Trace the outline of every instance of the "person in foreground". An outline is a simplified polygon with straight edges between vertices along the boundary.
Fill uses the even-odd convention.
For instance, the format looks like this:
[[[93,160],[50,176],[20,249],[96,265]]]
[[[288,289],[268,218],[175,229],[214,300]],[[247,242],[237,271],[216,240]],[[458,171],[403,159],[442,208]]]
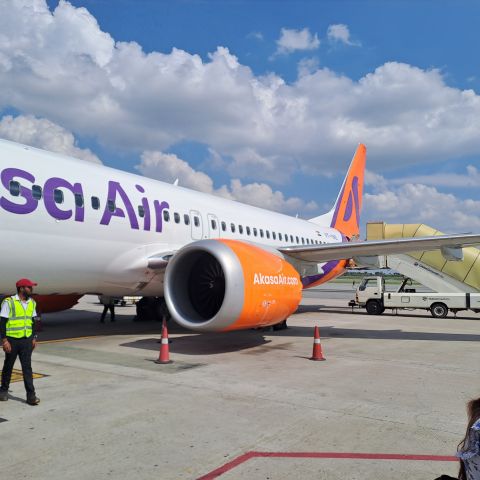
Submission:
[[[471,400],[467,405],[468,423],[465,436],[458,446],[457,456],[460,460],[459,480],[480,480],[480,398]]]
[[[467,404],[468,423],[464,439],[458,444],[456,456],[459,458],[460,466],[458,477],[452,477],[447,475],[443,475],[434,480],[464,480],[480,480],[480,398],[471,400]]]
[[[8,391],[14,364],[18,355],[21,363],[25,389],[27,394],[26,402],[30,405],[37,405],[41,402],[36,395],[33,383],[33,376],[31,364],[31,357],[36,345],[35,324],[34,319],[36,315],[36,302],[31,297],[33,288],[37,284],[27,279],[21,279],[16,283],[17,295],[5,298],[1,305],[0,316],[0,330],[3,349],[5,353],[5,359],[2,371],[0,394],[0,401],[8,401]]]

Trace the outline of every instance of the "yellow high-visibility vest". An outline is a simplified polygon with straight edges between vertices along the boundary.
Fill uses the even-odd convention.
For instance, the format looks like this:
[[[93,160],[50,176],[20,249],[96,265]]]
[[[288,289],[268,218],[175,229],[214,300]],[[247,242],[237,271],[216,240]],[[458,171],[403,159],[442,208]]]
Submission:
[[[11,297],[7,297],[4,301],[9,302],[10,311],[8,320],[6,326],[6,333],[7,337],[20,338],[32,336],[33,314],[36,307],[36,303],[32,298],[25,309],[21,301],[13,296]]]

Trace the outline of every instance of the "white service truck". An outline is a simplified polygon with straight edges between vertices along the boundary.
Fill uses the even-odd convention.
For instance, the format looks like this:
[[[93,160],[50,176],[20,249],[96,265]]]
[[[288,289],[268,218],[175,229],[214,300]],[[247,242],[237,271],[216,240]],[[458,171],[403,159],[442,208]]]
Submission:
[[[355,299],[348,304],[352,306],[366,307],[367,313],[374,315],[380,315],[387,309],[422,309],[429,310],[434,318],[444,318],[451,310],[455,315],[458,311],[467,310],[471,310],[477,313],[480,312],[480,293],[453,293],[419,292],[412,288],[410,279],[405,279],[398,290],[393,292],[386,291],[385,284],[385,278],[381,276],[368,276],[363,278],[356,291]]]

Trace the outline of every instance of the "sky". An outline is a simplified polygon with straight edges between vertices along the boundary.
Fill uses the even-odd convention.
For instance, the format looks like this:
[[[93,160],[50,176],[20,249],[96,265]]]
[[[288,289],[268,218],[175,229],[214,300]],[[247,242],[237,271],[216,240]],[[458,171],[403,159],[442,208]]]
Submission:
[[[39,147],[169,182],[178,179],[183,186],[305,218],[315,217],[331,208],[358,142],[367,145],[367,168],[362,221],[384,221],[390,223],[425,223],[447,233],[480,232],[480,60],[476,20],[480,17],[480,3],[471,1],[330,1],[194,0],[172,1],[138,0],[0,0],[0,137]]]

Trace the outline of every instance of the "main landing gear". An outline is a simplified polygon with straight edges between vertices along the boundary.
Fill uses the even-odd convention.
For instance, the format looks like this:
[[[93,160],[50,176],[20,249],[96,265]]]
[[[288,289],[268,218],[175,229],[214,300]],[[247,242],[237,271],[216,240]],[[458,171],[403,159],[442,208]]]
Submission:
[[[171,317],[166,304],[164,297],[142,297],[136,304],[136,312],[135,321],[157,321],[161,322],[165,319],[168,323]]]

